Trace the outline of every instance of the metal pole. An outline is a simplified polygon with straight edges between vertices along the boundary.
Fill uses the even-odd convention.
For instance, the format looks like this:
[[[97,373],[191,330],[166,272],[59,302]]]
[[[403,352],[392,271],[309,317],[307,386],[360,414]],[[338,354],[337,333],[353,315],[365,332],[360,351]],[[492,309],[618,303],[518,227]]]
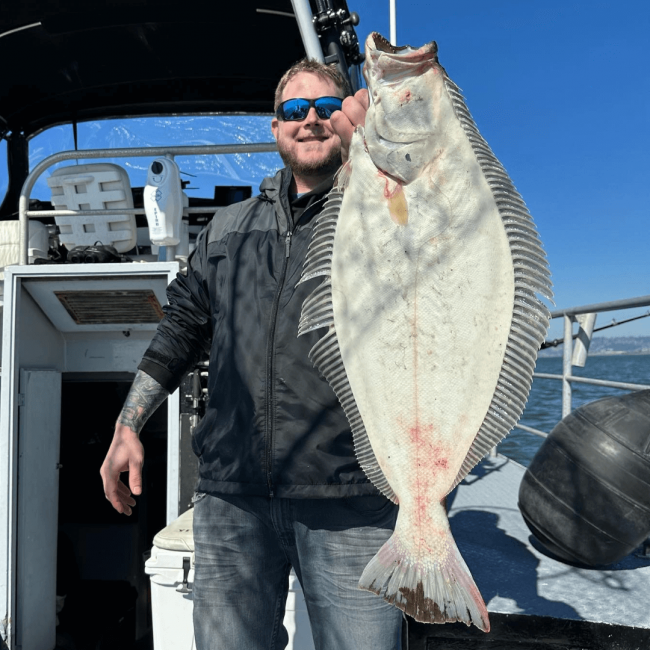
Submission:
[[[390,0],[390,42],[393,46],[397,46],[396,25],[396,0]]]
[[[566,380],[570,382],[584,383],[598,386],[616,388],[633,391],[650,389],[650,385],[625,382],[618,382],[607,380],[592,379],[585,377],[579,377],[572,375],[567,375]],[[562,375],[558,375],[549,373],[539,373],[535,372],[533,376],[536,379],[545,379],[562,380],[566,378]]]
[[[600,303],[551,311],[550,315],[552,319],[558,318],[566,314],[575,315],[586,313],[595,312],[599,313],[609,311],[639,307],[650,305],[650,295],[646,295],[635,298]]]
[[[291,0],[305,50],[308,58],[316,60],[322,63],[324,62],[324,56],[316,30],[313,21],[313,15],[308,0]]]
[[[595,379],[584,377],[571,376],[567,379],[572,382],[582,383],[591,385],[623,389],[633,391],[650,389],[650,385],[630,383],[628,382],[616,382],[612,381]]]
[[[512,429],[519,429],[536,435],[543,438],[547,438],[549,434],[538,429],[524,425],[519,423]]]
[[[568,315],[564,315],[564,338],[563,361],[563,373],[562,382],[563,386],[562,395],[562,419],[570,414],[572,405],[572,391],[571,384],[568,378],[571,374],[572,348],[573,348],[572,331],[572,317]]]

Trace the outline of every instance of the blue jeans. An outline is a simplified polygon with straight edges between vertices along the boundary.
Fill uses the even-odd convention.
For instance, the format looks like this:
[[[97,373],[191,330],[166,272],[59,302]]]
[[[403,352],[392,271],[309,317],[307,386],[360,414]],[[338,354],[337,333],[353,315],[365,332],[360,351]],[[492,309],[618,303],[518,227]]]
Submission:
[[[288,637],[283,622],[290,568],[294,568],[303,589],[316,650],[400,650],[402,613],[376,595],[358,588],[358,581],[364,567],[391,534],[395,523],[397,508],[385,498],[369,496],[340,499],[284,499],[226,495],[219,497],[207,495],[196,500],[194,516],[195,569],[193,594],[194,606],[194,626],[197,650],[280,650],[286,647]]]

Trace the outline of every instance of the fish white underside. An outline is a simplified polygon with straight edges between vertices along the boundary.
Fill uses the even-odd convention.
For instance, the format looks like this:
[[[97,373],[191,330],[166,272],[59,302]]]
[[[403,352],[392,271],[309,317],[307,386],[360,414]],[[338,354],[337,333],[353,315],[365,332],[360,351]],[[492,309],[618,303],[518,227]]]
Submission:
[[[484,419],[496,387],[509,334],[514,294],[514,276],[508,241],[491,193],[464,135],[459,132],[458,155],[435,161],[413,182],[403,187],[409,220],[401,226],[392,219],[384,189],[392,183],[377,170],[363,146],[362,133],[357,132],[352,145],[352,174],[344,195],[334,241],[331,278],[334,321],[345,370],[379,465],[401,503],[419,474],[435,471],[438,501],[450,490],[467,452]],[[421,467],[414,467],[412,440],[416,438]],[[447,459],[446,468],[434,464],[441,456]]]

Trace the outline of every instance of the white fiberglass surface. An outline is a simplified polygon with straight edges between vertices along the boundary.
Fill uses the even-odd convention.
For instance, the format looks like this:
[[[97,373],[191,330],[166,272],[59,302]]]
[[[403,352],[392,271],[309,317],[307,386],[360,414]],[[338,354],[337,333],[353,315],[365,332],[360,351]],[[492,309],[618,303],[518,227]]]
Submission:
[[[221,144],[235,144],[273,141],[270,125],[271,115],[208,115],[202,116],[171,116],[102,120],[79,123],[77,127],[77,146],[79,150],[109,148],[179,146]],[[182,180],[190,182],[185,191],[189,196],[212,198],[215,185],[250,185],[256,195],[260,181],[266,176],[272,175],[283,165],[278,153],[256,153],[252,154],[207,155],[191,157],[179,155],[176,159],[180,167]],[[47,157],[57,152],[75,149],[72,125],[68,124],[50,128],[31,139],[29,145],[30,170]],[[152,160],[142,157],[103,159],[120,165],[127,170],[132,187],[143,187],[146,183],[147,169]],[[50,200],[50,192],[46,179],[55,168],[75,164],[67,161],[54,166],[38,180],[32,192],[32,198]],[[0,168],[0,191],[3,174]],[[87,160],[81,163],[95,162]]]

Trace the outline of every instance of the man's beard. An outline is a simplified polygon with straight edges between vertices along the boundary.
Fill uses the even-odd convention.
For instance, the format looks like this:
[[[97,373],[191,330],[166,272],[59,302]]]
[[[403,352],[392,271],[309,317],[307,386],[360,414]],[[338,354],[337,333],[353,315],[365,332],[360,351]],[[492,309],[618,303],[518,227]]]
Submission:
[[[323,176],[334,173],[342,164],[341,153],[340,147],[333,149],[328,156],[324,159],[305,162],[298,160],[293,151],[283,148],[278,141],[278,151],[285,165],[290,168],[295,175],[303,176],[307,177],[312,176]]]

